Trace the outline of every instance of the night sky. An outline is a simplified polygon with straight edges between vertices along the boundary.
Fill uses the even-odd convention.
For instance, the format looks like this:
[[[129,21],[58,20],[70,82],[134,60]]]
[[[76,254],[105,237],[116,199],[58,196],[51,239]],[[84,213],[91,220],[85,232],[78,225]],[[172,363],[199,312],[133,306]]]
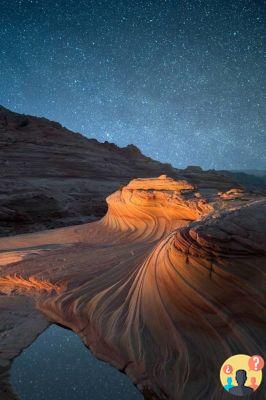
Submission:
[[[145,154],[178,167],[190,165],[200,165],[205,168],[228,169],[266,169],[265,150],[266,143],[265,124],[265,94],[264,55],[265,27],[263,1],[241,0],[178,1],[170,0],[138,1],[86,0],[0,0],[0,104],[14,111],[46,117],[60,122],[66,127],[102,141],[108,140],[122,146],[132,143],[138,146]]]

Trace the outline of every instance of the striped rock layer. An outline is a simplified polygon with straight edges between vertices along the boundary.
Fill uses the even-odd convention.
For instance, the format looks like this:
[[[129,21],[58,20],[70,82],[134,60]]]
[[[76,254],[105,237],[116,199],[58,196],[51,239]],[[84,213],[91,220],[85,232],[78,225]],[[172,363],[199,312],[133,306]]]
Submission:
[[[1,266],[0,285],[1,293],[30,297],[40,312],[51,322],[59,323],[70,328],[77,333],[96,356],[110,363],[127,374],[148,399],[171,400],[221,400],[229,398],[219,383],[219,370],[225,359],[234,354],[265,354],[265,316],[266,214],[266,198],[244,194],[224,198],[223,194],[203,195],[197,188],[186,181],[175,181],[165,176],[155,178],[134,180],[107,198],[108,213],[99,221],[84,225],[1,239],[0,244],[0,261]],[[263,400],[262,391],[257,391],[252,397]],[[0,347],[5,342],[0,337]]]

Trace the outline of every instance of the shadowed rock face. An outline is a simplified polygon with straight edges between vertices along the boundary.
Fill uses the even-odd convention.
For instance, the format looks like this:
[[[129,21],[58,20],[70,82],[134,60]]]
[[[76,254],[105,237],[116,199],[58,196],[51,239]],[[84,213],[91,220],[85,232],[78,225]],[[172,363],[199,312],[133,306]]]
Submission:
[[[264,280],[266,260],[266,199],[255,195],[231,196],[224,201],[221,194],[201,195],[195,185],[185,181],[176,181],[165,176],[152,179],[136,179],[107,198],[108,212],[100,221],[73,227],[20,236],[4,238],[0,241],[1,259],[0,291],[10,296],[4,295],[6,311],[9,299],[28,298],[35,313],[34,302],[47,319],[64,325],[76,331],[97,357],[105,360],[127,373],[148,399],[190,400],[227,399],[228,395],[219,385],[219,369],[226,358],[236,353],[265,354],[264,332],[265,312]],[[43,321],[36,325],[31,325],[32,313],[25,311],[24,324],[18,323],[16,315],[7,315],[0,309],[3,326],[13,327],[9,335],[0,334],[0,359],[3,364],[9,362],[41,329]],[[254,393],[254,398],[263,400],[262,391]],[[15,332],[19,332],[20,342],[16,344]],[[1,354],[3,348],[10,349]]]
[[[117,190],[120,186],[128,183],[132,178],[151,177],[166,174],[176,179],[188,179],[201,187],[213,188],[224,191],[232,187],[232,179],[214,171],[208,172],[190,169],[182,171],[173,168],[168,164],[163,164],[146,157],[133,145],[122,148],[108,142],[100,143],[94,139],[88,139],[77,133],[71,132],[57,123],[41,118],[16,114],[0,106],[0,236],[36,231],[43,229],[77,224],[98,219],[104,215],[107,209],[105,200],[107,196]]]

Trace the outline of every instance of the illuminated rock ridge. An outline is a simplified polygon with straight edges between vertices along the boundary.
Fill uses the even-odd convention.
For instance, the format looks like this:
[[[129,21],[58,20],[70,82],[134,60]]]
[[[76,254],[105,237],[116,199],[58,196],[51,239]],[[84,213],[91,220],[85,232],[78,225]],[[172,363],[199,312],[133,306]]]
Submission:
[[[0,306],[5,301],[5,310],[12,306],[17,314],[13,317],[0,307],[0,317],[4,327],[9,321],[9,335],[0,334],[0,350],[11,349],[0,354],[1,365],[5,366],[5,375],[10,361],[51,322],[60,323],[76,332],[96,356],[110,363],[127,374],[148,399],[190,400],[225,399],[227,395],[219,384],[219,369],[224,360],[235,353],[265,354],[265,309],[264,282],[266,259],[266,202],[265,197],[239,190],[231,190],[229,194],[203,190],[184,180],[174,180],[163,175],[157,178],[136,179],[107,198],[108,211],[101,220],[87,224],[37,233],[4,238],[0,242],[0,290],[9,296],[0,296]],[[5,399],[16,398],[7,384],[6,375],[1,378],[6,384]],[[263,400],[263,394],[258,391],[253,397]]]

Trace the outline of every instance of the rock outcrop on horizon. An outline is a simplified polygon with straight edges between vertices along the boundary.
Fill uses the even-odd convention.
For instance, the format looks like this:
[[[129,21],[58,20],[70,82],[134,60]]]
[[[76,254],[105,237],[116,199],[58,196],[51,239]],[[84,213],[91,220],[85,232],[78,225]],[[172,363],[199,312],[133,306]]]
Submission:
[[[0,317],[3,327],[0,336],[0,380],[5,391],[2,395],[4,400],[16,399],[8,383],[8,368],[12,359],[36,337],[50,323],[59,323],[75,331],[98,358],[105,360],[127,374],[148,400],[228,400],[228,395],[219,384],[219,371],[222,364],[232,354],[265,354],[265,332],[266,196],[246,192],[232,187],[220,192],[209,190],[205,181],[200,189],[194,182],[162,176],[155,178],[134,180],[107,197],[108,211],[101,220],[77,226],[0,239]],[[264,400],[264,394],[259,389],[252,397],[257,400]]]
[[[50,228],[73,225],[98,219],[106,213],[106,197],[134,178],[144,178],[157,176],[165,174],[175,179],[186,179],[202,188],[224,191],[238,186],[235,179],[226,174],[218,173],[214,171],[202,171],[199,167],[180,170],[174,168],[168,164],[163,164],[143,155],[133,144],[123,148],[107,142],[101,143],[94,139],[88,139],[80,134],[71,132],[58,123],[42,118],[17,114],[0,106],[0,236],[37,231]]]

